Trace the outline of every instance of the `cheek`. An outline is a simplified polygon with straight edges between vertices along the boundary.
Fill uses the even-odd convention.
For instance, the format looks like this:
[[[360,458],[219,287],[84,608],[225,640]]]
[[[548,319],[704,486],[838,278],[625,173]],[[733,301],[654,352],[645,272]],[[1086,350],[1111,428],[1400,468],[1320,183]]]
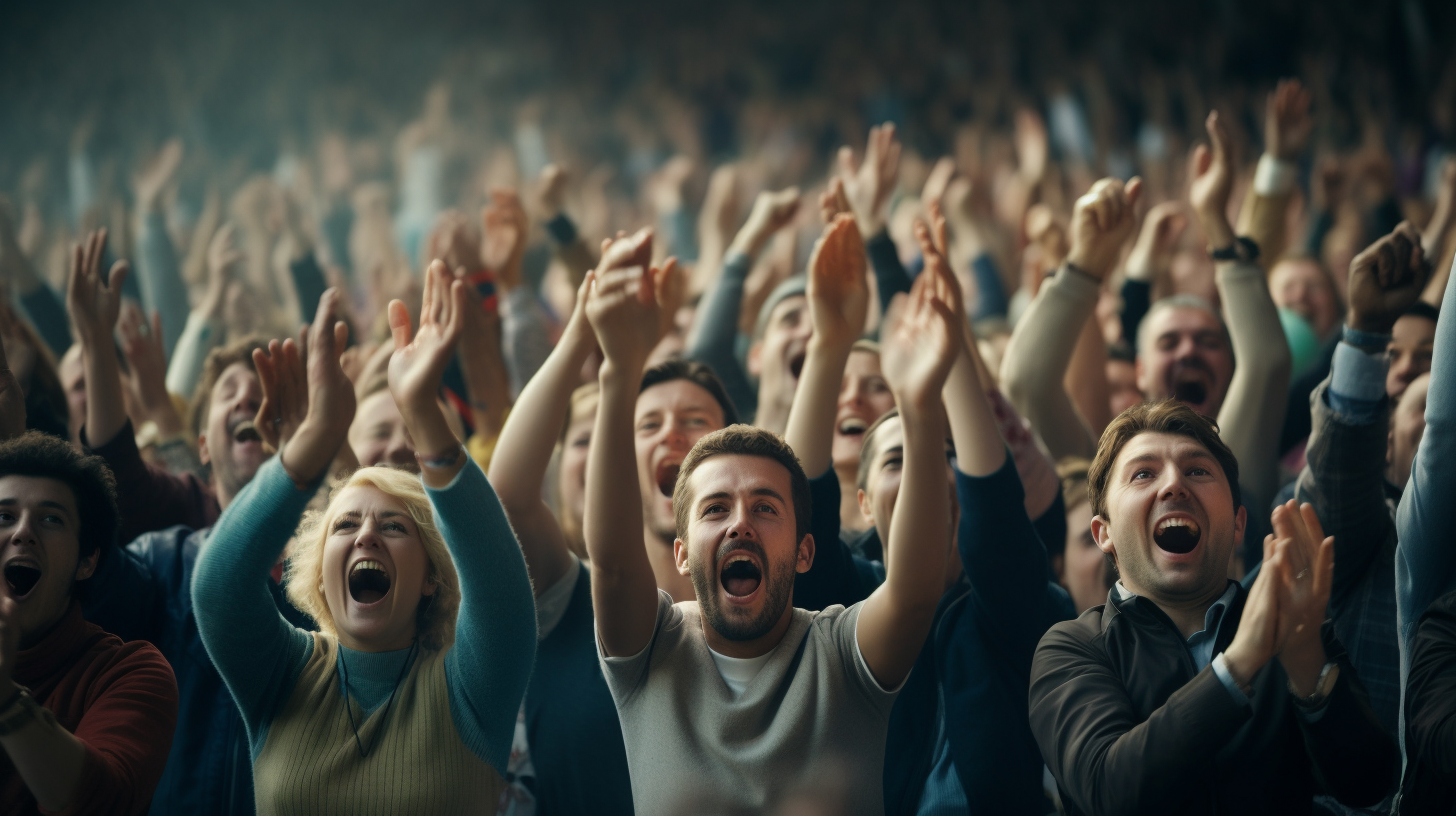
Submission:
[[[870,418],[870,422],[873,422],[895,407],[894,398],[892,394],[885,392],[880,392],[871,395],[867,401],[873,412],[873,417]]]
[[[344,586],[343,570],[350,549],[351,541],[346,537],[330,537],[325,543],[321,561],[322,579],[326,596],[332,596],[342,593]]]
[[[401,587],[417,587],[422,592],[429,572],[429,563],[422,545],[412,537],[404,539],[391,539],[387,544],[390,555],[396,567]]]

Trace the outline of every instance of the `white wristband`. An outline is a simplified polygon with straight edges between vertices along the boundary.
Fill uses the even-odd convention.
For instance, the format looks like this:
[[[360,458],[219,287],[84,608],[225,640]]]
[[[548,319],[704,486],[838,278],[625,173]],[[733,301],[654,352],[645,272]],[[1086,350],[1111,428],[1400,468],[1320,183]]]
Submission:
[[[1254,192],[1258,195],[1269,196],[1286,194],[1293,190],[1298,174],[1298,166],[1293,162],[1279,159],[1265,152],[1261,157],[1257,165],[1253,183]]]

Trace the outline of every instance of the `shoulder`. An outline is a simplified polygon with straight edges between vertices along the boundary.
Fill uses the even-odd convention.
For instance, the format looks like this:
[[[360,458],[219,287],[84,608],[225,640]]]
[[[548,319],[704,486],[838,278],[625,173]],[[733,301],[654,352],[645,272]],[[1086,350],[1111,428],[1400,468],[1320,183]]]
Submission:
[[[92,644],[81,659],[87,664],[85,671],[90,677],[90,693],[93,697],[119,685],[131,688],[148,687],[175,698],[177,694],[175,676],[171,665],[158,649],[148,641],[138,640],[126,642],[92,624],[87,624]]]
[[[1042,662],[1044,657],[1054,659],[1058,656],[1090,656],[1104,651],[1107,630],[1119,615],[1115,606],[1110,604],[1092,607],[1073,619],[1061,621],[1051,626],[1042,637],[1036,650],[1036,663]]]
[[[195,557],[196,553],[193,547],[190,552],[186,545],[202,532],[185,525],[178,525],[165,529],[143,533],[126,545],[125,549],[156,571],[171,565],[177,558]]]

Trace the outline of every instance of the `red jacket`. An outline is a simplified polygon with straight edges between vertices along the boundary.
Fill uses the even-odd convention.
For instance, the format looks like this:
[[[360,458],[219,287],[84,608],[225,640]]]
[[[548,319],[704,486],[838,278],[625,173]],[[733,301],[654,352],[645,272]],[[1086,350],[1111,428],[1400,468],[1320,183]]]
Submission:
[[[65,814],[145,814],[154,789],[163,772],[173,736],[178,704],[178,691],[171,667],[155,646],[142,641],[124,642],[83,619],[79,605],[73,601],[63,620],[36,646],[19,652],[14,681],[29,688],[32,696],[55,715],[58,722],[86,745],[86,756],[77,796]],[[35,799],[4,752],[0,750],[0,801],[8,814],[40,814]]]

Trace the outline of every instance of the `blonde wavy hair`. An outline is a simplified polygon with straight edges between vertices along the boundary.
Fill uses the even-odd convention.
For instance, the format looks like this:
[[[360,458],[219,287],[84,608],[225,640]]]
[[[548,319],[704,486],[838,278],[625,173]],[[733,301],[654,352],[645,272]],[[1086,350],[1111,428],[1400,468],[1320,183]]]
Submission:
[[[299,529],[294,553],[289,560],[286,581],[287,596],[294,606],[314,619],[322,632],[337,636],[336,626],[322,588],[323,551],[339,497],[346,488],[361,486],[374,487],[404,504],[415,525],[429,565],[427,576],[436,586],[436,592],[422,600],[416,623],[417,636],[421,647],[439,650],[453,642],[457,614],[461,598],[459,579],[448,549],[433,520],[433,511],[419,476],[389,467],[363,467],[333,485],[325,510],[307,513]]]

